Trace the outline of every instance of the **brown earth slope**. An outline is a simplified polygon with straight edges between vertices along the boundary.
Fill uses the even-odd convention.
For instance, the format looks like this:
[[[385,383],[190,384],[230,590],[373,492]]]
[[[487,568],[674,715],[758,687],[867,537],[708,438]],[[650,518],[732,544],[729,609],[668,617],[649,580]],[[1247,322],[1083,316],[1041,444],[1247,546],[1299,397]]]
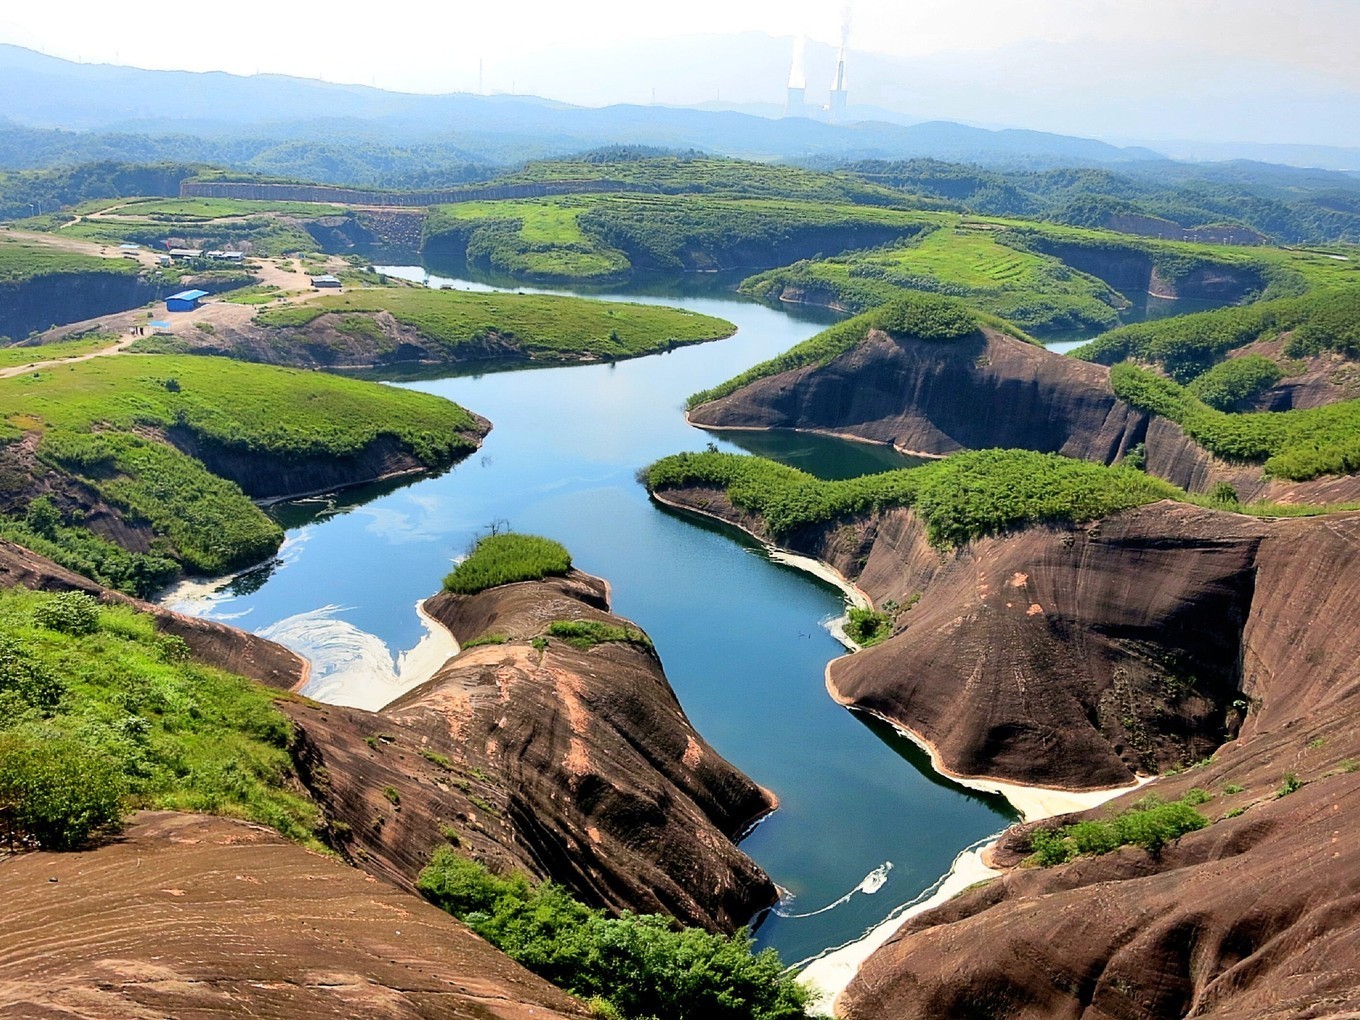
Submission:
[[[339,823],[338,842],[362,865],[408,888],[447,830],[476,857],[564,883],[591,905],[673,914],[685,923],[731,931],[776,899],[770,879],[732,843],[750,824],[773,808],[773,798],[722,759],[688,723],[650,645],[610,641],[581,651],[554,637],[540,650],[530,644],[556,619],[586,619],[643,632],[608,612],[607,587],[601,580],[573,571],[568,577],[503,586],[469,597],[440,595],[425,605],[464,644],[489,633],[505,637],[505,643],[471,647],[448,662],[431,680],[376,714],[300,701],[284,704],[299,734],[299,755],[307,783]]]
[[[1360,821],[1360,629],[1349,625],[1360,597],[1360,514],[1268,521],[1160,502],[1080,527],[1035,526],[944,554],[928,547],[913,513],[899,510],[799,537],[798,549],[836,565],[877,600],[920,601],[896,618],[897,633],[884,644],[831,664],[827,684],[845,700],[927,738],[955,774],[1075,788],[1128,782],[1134,769],[1185,768],[1092,814],[1119,810],[1151,792],[1170,800],[1197,786],[1212,795],[1199,809],[1214,823],[1153,856],[1137,847],[1051,869],[1019,869],[913,920],[865,964],[840,1001],[846,1017],[1104,1018],[1350,1016],[1360,1007]],[[665,499],[735,521],[713,492],[671,490]],[[994,857],[1009,868],[1029,853],[1025,827],[1008,832]]]
[[[0,1015],[17,1020],[147,1020],[167,1017],[188,1020],[243,1016],[278,1019],[380,1017],[392,1020],[512,1020],[588,1016],[582,1005],[517,965],[436,907],[330,859],[309,852],[258,826],[224,819],[168,813],[141,813],[118,841],[81,853],[29,853],[0,863]]]

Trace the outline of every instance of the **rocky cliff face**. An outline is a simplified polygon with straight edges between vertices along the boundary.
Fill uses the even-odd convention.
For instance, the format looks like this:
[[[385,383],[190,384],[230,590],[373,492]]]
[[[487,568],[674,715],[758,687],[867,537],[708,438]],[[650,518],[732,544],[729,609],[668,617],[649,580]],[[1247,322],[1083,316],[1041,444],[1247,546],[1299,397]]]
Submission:
[[[1199,1016],[1246,1018],[1352,1015],[1360,1005],[1360,925],[1353,905],[1360,894],[1357,757],[1360,753],[1360,634],[1347,625],[1358,595],[1360,518],[1345,516],[1272,523],[1251,557],[1255,583],[1241,634],[1241,690],[1247,713],[1236,738],[1219,748],[1208,763],[1158,782],[1152,789],[1169,800],[1196,786],[1214,795],[1201,809],[1214,823],[1154,855],[1135,847],[1053,869],[1021,869],[914,920],[865,965],[841,1002],[847,1017],[967,1015],[981,1003],[993,1017],[1130,1017]],[[1024,839],[1016,835],[997,854],[1001,864],[1014,864],[1024,852]],[[1234,616],[1217,623],[1225,631],[1236,623]]]
[[[1360,514],[1269,521],[1161,502],[1081,527],[1033,527],[943,554],[928,547],[913,513],[900,510],[797,536],[796,548],[836,565],[880,603],[921,595],[886,643],[832,663],[827,686],[846,703],[882,716],[932,743],[943,766],[955,774],[1074,789],[1128,783],[1136,771],[1184,769],[1091,815],[1120,810],[1149,793],[1174,800],[1196,786],[1212,796],[1200,809],[1213,823],[1153,855],[1136,847],[1050,869],[1021,868],[911,921],[863,966],[839,1003],[845,1017],[1113,1018],[1343,1016],[1360,1007],[1360,926],[1353,907],[1360,890],[1360,827],[1354,811],[1360,804],[1360,631],[1347,625],[1360,594]],[[665,499],[760,531],[759,519],[737,518],[712,492],[669,490]],[[1009,869],[1029,854],[1025,827],[1005,836],[993,859]]]
[[[21,285],[0,285],[0,337],[22,340],[32,332],[126,310],[160,297],[165,289],[136,274],[116,272],[56,273],[24,281]]]
[[[1134,409],[1113,395],[1107,368],[1058,355],[985,328],[974,337],[950,343],[896,337],[872,330],[861,344],[822,366],[809,366],[760,379],[727,396],[692,409],[689,418],[699,427],[796,429],[849,436],[928,456],[992,447],[1023,448],[1111,464],[1142,443],[1146,470],[1192,492],[1204,492],[1220,481],[1232,484],[1244,502],[1266,499],[1288,502],[1342,502],[1360,499],[1360,477],[1326,478],[1300,483],[1267,480],[1258,466],[1227,463],[1207,452],[1169,420]]]
[[[22,854],[0,866],[0,890],[8,906],[0,915],[0,1010],[6,1017],[82,1020],[143,1020],[148,1017],[209,1018],[247,1016],[265,1019],[380,1017],[396,1020],[516,1020],[589,1016],[582,1004],[521,968],[441,910],[331,859],[306,851],[262,827],[225,819],[158,812],[138,814],[120,840],[86,852]]]
[[[1146,432],[1146,416],[1119,401],[1110,390],[1106,368],[1056,356],[1038,347],[990,330],[951,343],[899,338],[875,329],[856,347],[823,366],[811,366],[760,379],[733,394],[694,409],[689,418],[699,426],[750,428],[796,428],[846,434],[927,455],[942,455],[969,448],[1012,445],[1110,463],[1119,457]]]
[[[564,883],[593,905],[670,914],[689,924],[731,931],[776,899],[772,883],[731,841],[774,806],[772,798],[715,753],[686,720],[653,651],[646,645],[610,641],[581,651],[554,637],[539,649],[530,644],[555,620],[590,620],[641,631],[607,611],[607,589],[600,580],[574,572],[567,578],[505,586],[470,597],[440,595],[426,606],[463,643],[494,634],[505,642],[468,648],[427,682],[377,714],[299,702],[284,705],[297,727],[304,778],[340,826],[339,843],[360,864],[408,887],[447,832],[478,857]]]
[[[388,435],[379,435],[352,456],[323,455],[299,456],[228,446],[206,440],[187,428],[175,427],[166,431],[166,439],[181,451],[199,459],[212,473],[235,482],[253,500],[268,500],[336,490],[394,477],[428,471],[431,467],[417,458],[398,438]],[[464,436],[473,450],[490,429],[490,423],[474,414],[476,427]]]

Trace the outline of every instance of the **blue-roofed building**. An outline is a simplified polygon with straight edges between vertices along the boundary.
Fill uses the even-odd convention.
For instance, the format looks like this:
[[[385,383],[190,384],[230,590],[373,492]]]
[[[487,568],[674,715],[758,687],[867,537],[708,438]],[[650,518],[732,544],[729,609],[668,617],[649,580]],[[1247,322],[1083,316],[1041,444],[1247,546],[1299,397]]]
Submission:
[[[207,296],[208,292],[201,290],[187,290],[168,297],[166,301],[166,309],[170,312],[177,312],[192,311],[198,309],[201,298]]]

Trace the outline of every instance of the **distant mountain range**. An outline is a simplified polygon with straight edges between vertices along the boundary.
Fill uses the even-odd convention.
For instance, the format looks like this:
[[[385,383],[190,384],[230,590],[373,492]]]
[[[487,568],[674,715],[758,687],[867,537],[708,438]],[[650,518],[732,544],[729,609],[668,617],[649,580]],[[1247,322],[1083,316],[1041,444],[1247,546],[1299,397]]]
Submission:
[[[1011,166],[1110,165],[1162,158],[1153,150],[1036,131],[984,129],[940,121],[907,125],[874,120],[831,125],[813,117],[771,118],[733,111],[646,105],[617,105],[593,109],[524,96],[418,95],[276,75],[238,76],[220,72],[196,73],[74,63],[17,47],[0,45],[0,110],[15,126],[144,136],[195,135],[211,139],[250,137],[321,140],[347,138],[406,145],[437,141],[491,162],[556,155],[611,144],[641,144],[761,159],[825,156],[846,159],[932,157],[942,159]]]

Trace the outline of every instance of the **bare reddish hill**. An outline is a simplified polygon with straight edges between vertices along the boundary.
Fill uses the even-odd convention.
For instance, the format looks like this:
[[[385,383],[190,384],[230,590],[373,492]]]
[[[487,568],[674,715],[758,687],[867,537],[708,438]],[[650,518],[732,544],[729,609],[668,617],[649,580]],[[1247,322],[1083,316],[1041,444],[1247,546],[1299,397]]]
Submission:
[[[1360,1011],[1360,844],[1353,819],[1360,808],[1360,777],[1343,774],[1320,780],[1283,799],[1262,798],[1244,814],[1183,837],[1154,859],[1141,849],[1129,849],[1051,869],[1020,869],[909,922],[864,965],[839,1003],[847,1020],[934,1020],[941,1017],[1042,1018],[1120,1018],[1209,1017],[1235,1020],[1353,1017]]]
[[[690,725],[641,629],[608,612],[608,587],[602,580],[574,571],[568,577],[506,586],[473,597],[437,596],[426,607],[464,642],[491,631],[504,635],[508,643],[470,649],[450,661],[433,679],[381,713],[321,704],[293,695],[278,703],[295,724],[292,753],[299,778],[326,813],[326,838],[359,866],[411,892],[435,848],[449,841],[486,863],[560,881],[594,906],[671,914],[683,922],[730,933],[778,897],[768,877],[733,842],[774,806],[774,798],[720,757]],[[307,664],[281,645],[215,622],[192,618],[112,592],[23,548],[0,539],[0,583],[49,590],[79,590],[150,613],[162,630],[182,636],[200,660],[289,691],[301,683]],[[528,644],[557,619],[587,619],[631,629],[641,644],[608,642],[582,652],[555,638],[540,652]]]
[[[506,642],[470,648],[449,661],[431,680],[376,714],[298,701],[283,705],[297,727],[303,778],[340,826],[335,838],[363,866],[408,887],[449,830],[464,848],[482,859],[563,883],[592,905],[670,914],[687,923],[731,932],[777,898],[772,882],[732,841],[774,806],[773,798],[720,757],[689,724],[650,645],[608,642],[581,651],[554,637],[540,650],[529,644],[555,620],[593,620],[643,633],[628,621],[610,614],[605,582],[573,570],[569,577],[503,586],[470,597],[440,595],[425,605],[463,644],[493,632]]]
[[[928,547],[916,516],[903,509],[798,536],[798,550],[831,562],[880,602],[921,596],[886,643],[832,663],[827,684],[840,696],[932,741],[945,767],[957,773],[1074,789],[1127,782],[1135,769],[1186,767],[1090,815],[1121,810],[1150,792],[1174,800],[1195,786],[1212,795],[1199,809],[1214,823],[1154,855],[1136,847],[1052,869],[1021,868],[913,920],[865,964],[840,1001],[848,1018],[1099,1018],[1349,1016],[1360,1006],[1360,821],[1360,629],[1349,625],[1360,598],[1360,514],[1268,521],[1165,502],[1078,527],[1035,526],[946,553]],[[669,490],[666,500],[760,531],[760,520],[740,516],[710,490]],[[1009,832],[992,856],[1010,868],[1028,856],[1027,828]]]
[[[118,841],[81,853],[29,853],[0,863],[0,1014],[18,1020],[145,1020],[154,1016],[190,1020],[247,1016],[264,1020],[377,1017],[399,1020],[517,1020],[589,1016],[582,1004],[520,967],[439,909],[338,862],[302,849],[265,828],[225,819],[167,813],[142,813]]]
[[[1219,482],[1230,482],[1244,501],[1263,499],[1300,502],[1345,501],[1360,499],[1360,478],[1350,476],[1297,483],[1266,481],[1259,467],[1226,463],[1198,446],[1172,421],[1134,409],[1116,397],[1109,384],[1109,368],[1058,355],[985,327],[971,338],[946,343],[894,336],[874,330],[859,345],[823,366],[809,366],[760,379],[729,395],[691,409],[689,419],[700,427],[796,429],[842,435],[892,445],[902,451],[933,456],[991,447],[1024,448],[1110,464],[1120,460],[1134,445],[1144,445],[1146,470],[1188,490],[1202,492]]]

